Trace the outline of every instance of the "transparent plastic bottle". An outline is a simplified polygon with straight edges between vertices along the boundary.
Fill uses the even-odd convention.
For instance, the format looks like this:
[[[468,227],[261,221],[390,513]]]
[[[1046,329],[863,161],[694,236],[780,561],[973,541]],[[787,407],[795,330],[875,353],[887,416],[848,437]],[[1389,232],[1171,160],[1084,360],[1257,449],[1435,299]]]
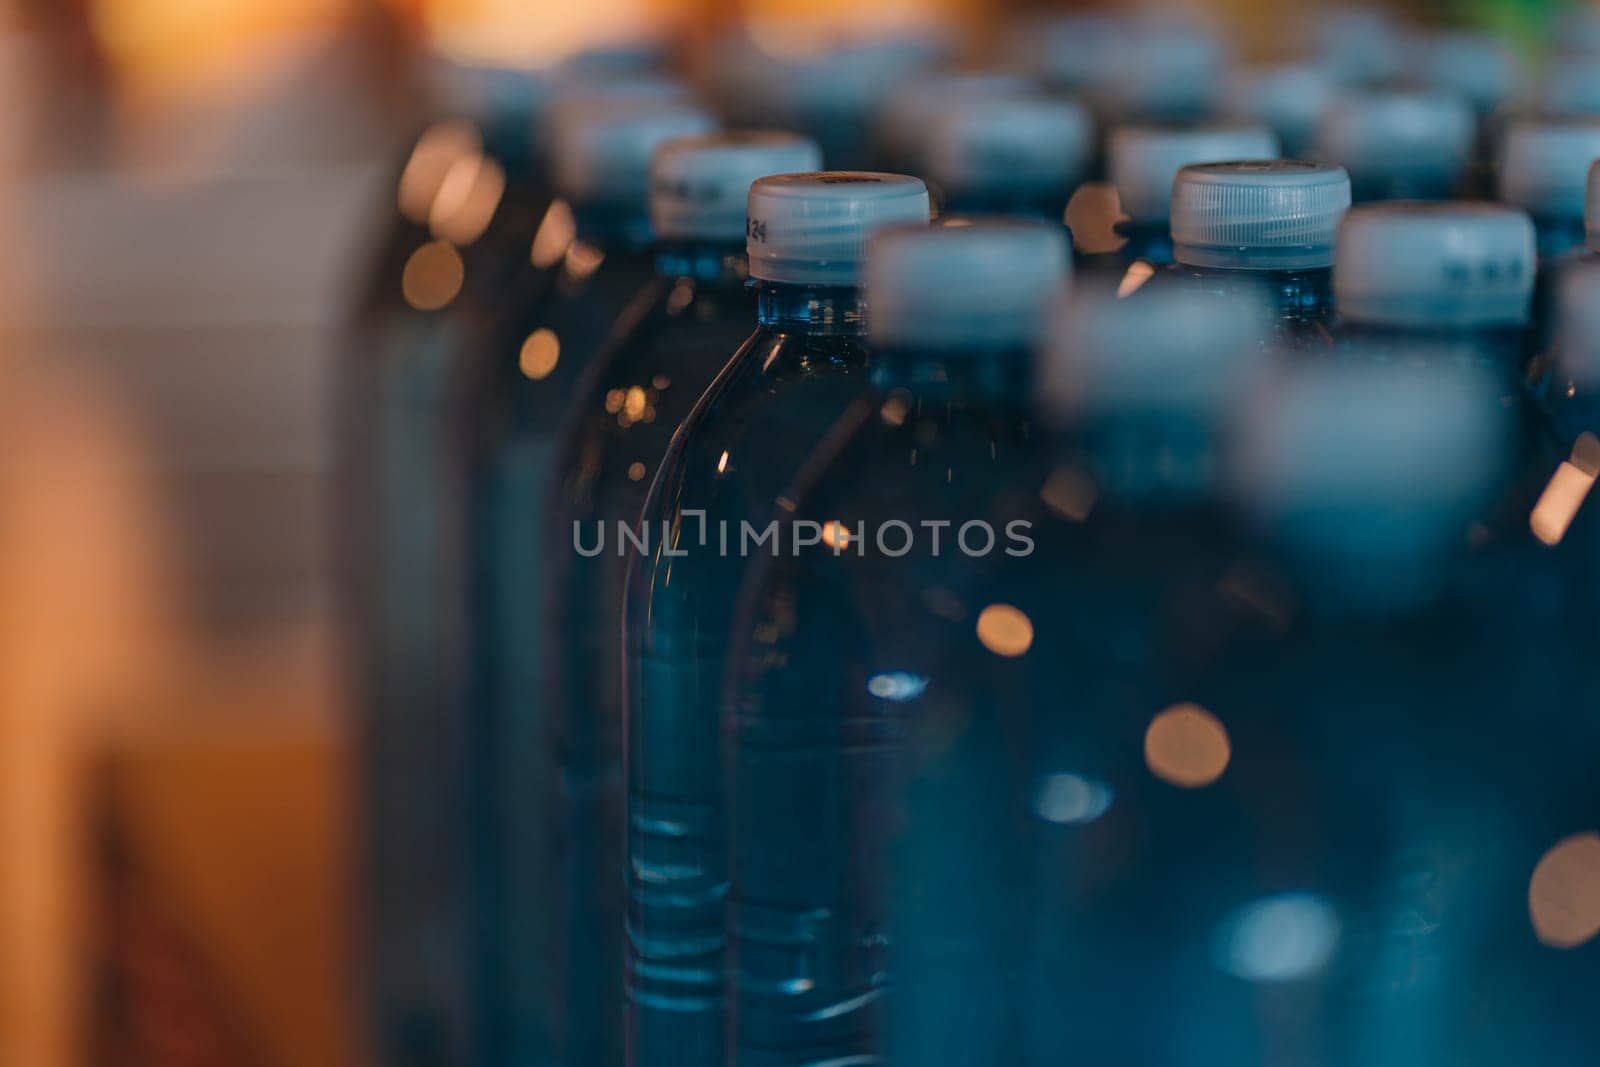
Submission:
[[[1463,191],[1474,149],[1476,118],[1470,105],[1459,96],[1433,91],[1366,91],[1339,96],[1318,127],[1314,156],[1344,166],[1350,174],[1354,199],[1359,202],[1393,199],[1447,199]]]
[[[679,427],[656,473],[639,522],[648,548],[633,553],[626,585],[623,664],[627,798],[627,982],[629,1063],[697,1066],[723,1062],[727,814],[719,737],[726,644],[739,585],[753,533],[759,536],[779,495],[830,426],[866,386],[865,305],[859,278],[867,235],[887,224],[928,221],[927,188],[916,178],[880,173],[824,172],[762,178],[750,190],[746,233],[750,272],[757,289],[757,327]]]
[[[620,678],[621,622],[627,559],[621,528],[632,528],[671,435],[752,328],[757,300],[749,287],[744,243],[746,198],[752,181],[767,174],[814,170],[821,165],[820,151],[812,142],[789,134],[753,132],[692,137],[665,142],[653,156],[650,200],[657,275],[627,306],[600,355],[584,368],[569,397],[557,441],[545,536],[547,579],[541,644],[549,661],[545,766],[562,788],[549,804],[550,816],[576,856],[561,870],[572,882],[564,893],[587,902],[576,914],[592,925],[576,943],[606,946],[584,965],[586,981],[601,982],[609,1002],[589,1017],[592,1024],[614,1033],[620,1017],[620,955],[624,925]],[[573,992],[586,999],[597,994],[584,987]]]
[[[1499,198],[1525,210],[1533,217],[1538,239],[1539,271],[1534,300],[1534,320],[1537,343],[1541,348],[1550,340],[1550,319],[1561,272],[1583,252],[1586,236],[1584,220],[1588,172],[1600,152],[1600,120],[1566,119],[1561,120],[1515,122],[1508,128],[1503,146],[1499,178]]]
[[[1021,550],[1027,534],[991,525],[995,504],[1030,490],[1036,435],[1028,408],[1031,342],[1068,273],[1069,247],[1061,228],[1041,222],[976,222],[968,227],[882,233],[870,246],[867,293],[871,305],[872,389],[852,406],[788,488],[774,513],[781,525],[772,553],[751,561],[732,638],[728,705],[734,816],[730,918],[737,1061],[746,1065],[877,1061],[884,1053],[884,1002],[894,984],[947,981],[911,960],[903,970],[894,956],[887,858],[898,820],[892,786],[906,720],[933,665],[900,623],[938,590],[953,556]],[[945,1048],[941,1062],[972,1062],[963,1049]]]
[[[1022,97],[1001,97],[955,102],[929,120],[924,135],[922,170],[943,213],[1021,216],[1060,223],[1075,187],[1087,176],[1094,153],[1094,127],[1086,110],[1071,101]]]
[[[471,832],[484,927],[484,982],[491,991],[497,1039],[512,1060],[543,1054],[561,1063],[605,1065],[620,1062],[620,947],[603,916],[617,913],[614,875],[598,869],[600,842],[583,822],[596,784],[581,777],[562,778],[548,761],[550,652],[538,636],[553,551],[544,541],[558,436],[578,381],[627,304],[654,275],[647,196],[649,161],[656,147],[674,138],[709,133],[716,124],[696,107],[582,96],[558,105],[550,127],[553,186],[571,210],[563,217],[548,216],[532,242],[530,266],[551,270],[549,283],[504,306],[473,359],[481,371],[463,420],[469,435],[473,676],[466,765],[473,806]]]
[[[1248,290],[1271,306],[1274,318],[1273,341],[1280,346],[1301,349],[1331,345],[1328,323],[1333,308],[1332,277],[1335,235],[1350,205],[1350,180],[1341,166],[1291,160],[1260,160],[1189,165],[1179,171],[1173,186],[1171,218],[1175,278],[1185,286],[1228,300]]]
[[[1226,160],[1277,158],[1280,154],[1277,139],[1266,126],[1250,124],[1219,124],[1185,128],[1171,128],[1140,126],[1119,127],[1111,132],[1108,151],[1108,177],[1120,196],[1122,213],[1130,217],[1117,227],[1127,243],[1104,264],[1097,262],[1091,266],[1120,274],[1138,260],[1153,268],[1172,263],[1169,220],[1173,182],[1179,170],[1188,164]]]
[[[542,77],[452,68],[436,77],[439,98],[434,119],[415,139],[394,178],[393,191],[337,369],[339,566],[342,602],[355,672],[364,896],[371,920],[364,937],[362,965],[377,1052],[387,1064],[469,1063],[484,1052],[473,968],[475,907],[465,850],[466,786],[462,770],[467,545],[458,507],[466,468],[453,416],[464,346],[483,326],[525,258],[526,245],[550,201],[535,131],[551,88]]]
[[[1215,659],[1231,635],[1232,614],[1214,609],[1227,596],[1237,535],[1223,499],[1228,414],[1263,376],[1269,313],[1246,296],[1225,302],[1179,287],[1153,287],[1137,301],[1082,285],[1055,315],[1041,354],[1044,440],[1025,492],[994,500],[997,522],[1026,522],[1033,551],[950,561],[938,592],[894,621],[926,667],[905,730],[900,839],[893,851],[900,920],[893,934],[905,981],[891,1005],[894,1063],[940,1062],[942,1048],[961,1051],[951,1063],[1041,1065],[1078,1061],[1195,1064],[1255,1062],[1241,1043],[1257,1023],[1240,982],[1212,971],[1208,943],[1230,887],[1257,870],[1248,829],[1216,821],[1231,799],[1196,797],[1152,776],[1139,756],[1150,721],[1165,710],[1207,702]],[[1164,769],[1198,785],[1213,766]],[[1198,712],[1180,711],[1174,729],[1207,724]],[[1195,728],[1197,762],[1217,749]]]

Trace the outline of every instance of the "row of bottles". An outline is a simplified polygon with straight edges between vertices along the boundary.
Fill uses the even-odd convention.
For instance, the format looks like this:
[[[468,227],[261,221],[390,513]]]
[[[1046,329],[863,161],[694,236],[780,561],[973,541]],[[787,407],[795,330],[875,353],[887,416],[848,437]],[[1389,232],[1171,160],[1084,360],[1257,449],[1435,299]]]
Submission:
[[[1600,379],[1600,268],[1585,261],[1584,199],[1600,205],[1600,134],[1578,119],[1492,121],[1488,89],[1448,116],[1417,90],[1374,89],[1307,123],[1264,112],[1218,122],[1165,86],[1108,90],[1101,70],[1060,96],[1075,74],[926,73],[937,50],[917,41],[840,50],[788,88],[727,56],[713,83],[724,113],[803,129],[729,132],[649,55],[598,56],[546,77],[466,77],[476,121],[445,117],[422,132],[396,177],[398,212],[357,319],[343,385],[345,557],[361,693],[372,1002],[382,1063],[607,1065],[1145,1062],[1326,1064],[1576,1062],[1596,1037],[1582,1004],[1600,928],[1600,844],[1587,760],[1600,545],[1582,503],[1600,468],[1589,395]],[[1114,189],[1112,243],[1077,242],[1062,221],[1098,175]],[[1186,46],[1152,35],[1155,67]],[[842,159],[896,170],[821,170]]]

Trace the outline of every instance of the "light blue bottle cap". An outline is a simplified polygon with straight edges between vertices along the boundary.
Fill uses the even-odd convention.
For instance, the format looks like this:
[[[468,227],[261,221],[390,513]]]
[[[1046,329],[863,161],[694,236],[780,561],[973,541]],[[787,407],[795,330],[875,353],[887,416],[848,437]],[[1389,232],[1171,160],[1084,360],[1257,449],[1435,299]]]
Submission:
[[[716,119],[698,107],[648,100],[644,102],[583,96],[558,103],[552,115],[550,153],[552,183],[557,192],[577,202],[637,202],[643,210],[649,194],[651,160],[658,146],[676,138],[707,134],[717,130]]]
[[[1347,86],[1365,86],[1393,81],[1402,73],[1405,62],[1404,32],[1394,17],[1381,9],[1343,6],[1317,13],[1312,20],[1313,53],[1317,62],[1331,73],[1340,84]]]
[[[1517,55],[1506,42],[1494,34],[1468,31],[1440,31],[1427,35],[1421,42],[1420,82],[1427,87],[1459,96],[1469,101],[1480,114],[1487,114],[1511,98],[1520,89],[1525,73]]]
[[[1026,97],[1034,91],[1022,77],[1000,72],[936,72],[915,75],[902,82],[889,93],[877,118],[876,130],[880,148],[891,158],[923,164],[929,129],[936,117],[974,101]]]
[[[1480,202],[1395,202],[1359,206],[1350,211],[1340,229],[1334,275],[1335,299],[1341,316],[1352,322],[1410,327],[1469,327],[1518,326],[1527,320],[1536,267],[1534,224],[1525,213],[1512,207]]]
[[[774,55],[744,32],[724,36],[714,46],[706,74],[720,111],[738,121],[751,124],[777,123],[807,128],[836,121],[864,125],[882,106],[886,95],[903,81],[936,60],[944,50],[943,41],[926,35],[895,36],[826,48],[812,54]],[[766,33],[779,32],[768,26]]]
[[[898,223],[928,223],[930,210],[927,190],[922,180],[905,175],[865,172],[813,172],[762,177],[750,186],[747,213],[747,250],[752,278],[802,285],[860,285],[868,237],[876,230]]]
[[[1453,186],[1465,170],[1473,148],[1476,120],[1471,108],[1460,96],[1432,91],[1353,92],[1334,101],[1318,130],[1316,155],[1344,166],[1358,185],[1374,181]]]
[[[1254,270],[1291,270],[1325,268],[1333,263],[1336,231],[1351,203],[1350,180],[1341,166],[1292,160],[1260,160],[1189,165],[1178,172],[1172,196],[1171,231],[1175,261],[1193,266]]]
[[[1013,25],[1007,37],[1007,53],[1015,67],[1054,90],[1080,93],[1112,79],[1118,60],[1118,43],[1126,28],[1126,19],[1105,12],[1028,15]]]
[[[1235,72],[1226,81],[1223,96],[1223,109],[1231,118],[1262,123],[1276,132],[1286,155],[1303,154],[1311,145],[1317,126],[1334,99],[1336,83],[1328,71],[1312,63],[1291,63],[1274,66],[1244,68]]]
[[[1059,423],[1108,415],[1182,415],[1219,419],[1263,369],[1270,321],[1265,301],[1249,295],[1226,299],[1182,287],[1154,285],[1121,299],[1110,289],[1084,284],[1053,309],[1041,355],[1040,380],[1046,411]]]
[[[1061,190],[1063,207],[1067,193],[1084,177],[1094,148],[1094,126],[1087,111],[1072,101],[1061,99],[1005,97],[965,101],[932,118],[926,137],[925,162],[927,174],[952,198],[1003,190]]]
[[[717,241],[741,241],[744,237],[749,188],[754,181],[767,175],[819,170],[822,164],[821,149],[811,140],[779,131],[751,131],[687,137],[664,142],[656,151],[651,166],[650,204],[653,233],[661,238],[698,238]]]
[[[1060,294],[1070,275],[1070,244],[1063,226],[1042,222],[979,219],[963,225],[949,223],[936,227],[895,227],[876,231],[868,243],[865,290],[869,308],[869,336],[878,346],[929,348],[964,347],[1027,347],[1038,338],[1047,306]]]
[[[1210,21],[1175,13],[1158,13],[1126,19],[1110,43],[1112,62],[1101,70],[1101,78],[1085,88],[1089,97],[1103,114],[1125,120],[1184,121],[1198,119],[1213,113],[1223,79],[1231,59],[1230,42]]]
[[[1276,136],[1264,125],[1235,123],[1185,127],[1123,126],[1112,131],[1108,151],[1109,180],[1117,187],[1123,211],[1139,223],[1162,223],[1169,219],[1173,183],[1180,168],[1191,164],[1232,160],[1277,158],[1280,153]]]
[[[1588,175],[1592,164],[1600,155],[1600,120],[1518,121],[1508,129],[1503,145],[1499,181],[1500,198],[1522,207],[1537,218],[1577,219],[1583,217],[1586,203]]]

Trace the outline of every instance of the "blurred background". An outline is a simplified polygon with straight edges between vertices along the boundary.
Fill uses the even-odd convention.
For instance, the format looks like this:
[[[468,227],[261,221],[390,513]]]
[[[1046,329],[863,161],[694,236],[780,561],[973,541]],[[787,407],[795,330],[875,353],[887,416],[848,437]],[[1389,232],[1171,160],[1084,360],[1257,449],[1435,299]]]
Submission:
[[[0,1065],[335,1065],[364,1063],[351,944],[359,925],[339,654],[330,577],[330,384],[361,267],[393,202],[392,177],[421,116],[423,57],[439,55],[474,64],[546,65],[592,45],[672,35],[691,59],[731,26],[747,22],[759,47],[802,51],[823,40],[933,24],[952,27],[963,54],[983,57],[1018,16],[1073,7],[973,0],[101,0],[0,0],[0,234],[0,685]],[[1393,9],[1421,25],[1491,27],[1539,61],[1561,6],[1550,0],[1419,0]],[[1290,48],[1305,5],[1258,0],[1193,4],[1224,22],[1244,53],[1267,57]]]

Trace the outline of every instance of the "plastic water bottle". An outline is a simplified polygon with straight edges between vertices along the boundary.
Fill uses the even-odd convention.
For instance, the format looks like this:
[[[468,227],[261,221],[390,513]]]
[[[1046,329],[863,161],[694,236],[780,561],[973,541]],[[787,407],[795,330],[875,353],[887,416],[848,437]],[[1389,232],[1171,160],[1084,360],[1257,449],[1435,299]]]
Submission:
[[[1249,289],[1267,302],[1274,312],[1274,341],[1296,349],[1331,344],[1327,324],[1333,304],[1331,283],[1335,235],[1350,205],[1350,183],[1344,169],[1335,165],[1288,160],[1261,160],[1189,165],[1179,171],[1172,190],[1171,225],[1175,274],[1182,284],[1229,300]]]
[[[1583,120],[1517,121],[1508,128],[1503,146],[1499,180],[1499,198],[1526,211],[1533,217],[1538,240],[1539,272],[1534,301],[1535,342],[1542,348],[1550,339],[1550,320],[1560,272],[1584,249],[1586,234],[1584,220],[1588,175],[1593,162],[1600,157],[1600,121]]]
[[[553,205],[532,240],[530,267],[549,271],[548,281],[504,308],[482,342],[474,404],[466,417],[472,449],[474,684],[468,765],[475,793],[474,833],[486,919],[486,981],[499,1001],[492,1010],[508,1057],[520,1060],[547,1043],[558,1063],[620,1063],[620,949],[617,932],[604,924],[620,912],[613,866],[604,868],[605,830],[594,807],[602,787],[580,767],[548,764],[551,705],[549,648],[540,640],[540,616],[555,553],[569,551],[569,538],[547,545],[549,500],[559,436],[576,385],[624,308],[654,273],[648,206],[648,164],[656,147],[674,138],[708,133],[715,124],[703,111],[681,105],[582,97],[559,104],[551,126],[551,169],[561,205]]]
[[[1309,26],[1311,53],[1316,64],[1331,72],[1340,84],[1348,87],[1379,86],[1390,84],[1400,77],[1406,69],[1407,30],[1391,13],[1371,7],[1340,7],[1315,13]]]
[[[1495,376],[1509,403],[1518,402],[1527,354],[1527,333],[1536,264],[1534,225],[1525,213],[1512,207],[1479,202],[1399,202],[1358,206],[1350,212],[1339,232],[1333,286],[1339,310],[1339,342],[1365,352],[1381,351],[1386,359],[1399,364],[1444,363],[1478,367]]]
[[[1317,126],[1335,98],[1337,84],[1331,73],[1317,65],[1302,62],[1270,66],[1242,68],[1229,75],[1224,85],[1222,110],[1235,120],[1261,123],[1273,130],[1280,142],[1283,154],[1291,158],[1305,158],[1312,147]]]
[[[628,305],[601,354],[584,368],[570,396],[557,442],[544,545],[549,549],[541,645],[550,665],[545,702],[549,722],[544,763],[564,786],[553,817],[575,854],[563,870],[572,899],[584,902],[575,912],[593,925],[573,945],[593,958],[572,960],[569,968],[582,968],[584,982],[602,982],[608,1002],[583,1016],[609,1035],[620,1023],[620,958],[624,925],[620,678],[621,620],[627,560],[622,528],[631,529],[672,433],[751,329],[757,300],[746,284],[745,207],[749,186],[759,176],[819,168],[821,151],[811,142],[785,133],[703,135],[667,142],[655,152],[649,204],[656,243],[656,276]],[[585,985],[572,991],[584,999],[596,993]]]
[[[1242,1063],[1240,1039],[1257,1028],[1244,985],[1213,968],[1209,945],[1233,889],[1256,868],[1248,835],[1217,820],[1229,799],[1192,793],[1153,775],[1140,756],[1154,719],[1197,742],[1193,765],[1167,765],[1166,752],[1184,742],[1157,732],[1159,772],[1199,786],[1219,772],[1217,747],[1201,732],[1210,722],[1183,705],[1210,699],[1202,683],[1229,631],[1230,615],[1204,609],[1227,588],[1236,537],[1222,499],[1228,413],[1262,375],[1268,312],[1247,298],[1223,302],[1179,287],[1153,287],[1137,300],[1083,286],[1058,310],[1044,343],[1041,365],[1047,445],[1025,493],[994,494],[991,521],[1026,524],[1032,552],[949,559],[917,603],[893,619],[919,663],[904,733],[895,875],[897,998],[892,1004],[895,1062],[1045,1065],[1069,1062]]]
[[[928,222],[927,188],[917,178],[881,173],[823,172],[761,178],[750,189],[746,228],[750,273],[757,285],[757,327],[678,429],[656,473],[639,524],[648,549],[634,552],[627,581],[624,627],[624,693],[627,794],[627,969],[629,1062],[636,1065],[721,1063],[724,1055],[724,918],[727,892],[726,819],[720,738],[721,686],[732,615],[747,554],[765,550],[759,541],[775,502],[827,429],[866,387],[865,302],[860,285],[865,242],[871,232],[893,223]]]
[[[1157,268],[1172,262],[1169,220],[1173,182],[1179,170],[1188,164],[1229,160],[1277,158],[1280,154],[1277,139],[1266,126],[1249,124],[1221,124],[1186,128],[1134,126],[1118,128],[1112,131],[1108,152],[1108,177],[1118,191],[1123,213],[1130,218],[1118,228],[1128,241],[1113,258],[1118,273],[1136,260]]]
[[[1344,166],[1350,174],[1354,199],[1358,202],[1391,199],[1446,199],[1463,190],[1474,148],[1476,117],[1467,102],[1458,96],[1432,91],[1368,91],[1341,96],[1324,116],[1317,133],[1315,156]]]
[[[927,130],[922,171],[940,200],[943,213],[1021,216],[1060,222],[1073,191],[1087,175],[1094,155],[1094,129],[1087,111],[1071,101],[1036,98],[996,98],[958,102],[932,118]]]
[[[467,466],[453,417],[463,345],[506,291],[549,199],[535,130],[548,98],[550,85],[532,74],[443,68],[435,76],[440,98],[433,121],[416,137],[396,174],[374,260],[345,340],[349,350],[338,368],[341,568],[354,643],[365,856],[362,870],[371,920],[363,951],[378,1056],[390,1064],[470,1063],[484,1053],[481,1010],[474,980],[475,898],[469,875],[464,754],[465,581],[470,553],[460,512]]]
[[[957,558],[1021,549],[1026,532],[991,525],[995,503],[1032,492],[1037,435],[1028,408],[1031,342],[1067,276],[1070,253],[1062,228],[1041,222],[977,223],[970,226],[884,232],[870,244],[868,271],[873,389],[851,406],[773,512],[782,525],[773,552],[751,561],[732,644],[729,735],[733,751],[731,950],[734,956],[736,1060],[751,1064],[874,1062],[884,1055],[884,1002],[892,987],[963,979],[896,958],[892,930],[899,898],[890,892],[888,854],[900,819],[893,787],[903,734],[934,663],[903,623],[941,586],[940,574]],[[936,1061],[967,1063],[972,1050],[946,1047]]]
[[[1103,121],[1126,123],[1193,123],[1214,116],[1224,75],[1232,56],[1231,43],[1213,22],[1190,11],[1147,12],[1120,20],[1108,43],[1107,61],[1095,68],[1100,77],[1084,87],[1086,97]]]
[[[1421,68],[1417,75],[1418,81],[1426,87],[1458,96],[1468,101],[1480,117],[1486,116],[1513,98],[1522,88],[1526,72],[1520,59],[1507,40],[1492,33],[1459,30],[1431,32],[1421,39]]]
[[[1590,260],[1572,265],[1561,277],[1551,331],[1552,343],[1543,356],[1534,385],[1535,393],[1552,426],[1558,449],[1571,449],[1585,432],[1600,435],[1600,262]]]

